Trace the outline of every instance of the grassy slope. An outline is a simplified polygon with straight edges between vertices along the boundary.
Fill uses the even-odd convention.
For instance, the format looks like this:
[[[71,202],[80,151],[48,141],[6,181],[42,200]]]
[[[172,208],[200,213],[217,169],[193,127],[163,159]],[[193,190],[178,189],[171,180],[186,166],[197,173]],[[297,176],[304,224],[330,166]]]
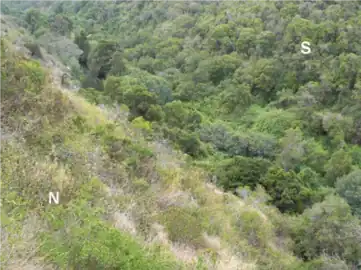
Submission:
[[[299,263],[287,250],[289,243],[287,235],[281,235],[283,219],[274,208],[261,203],[265,196],[262,190],[254,192],[245,201],[225,193],[206,183],[206,177],[202,170],[183,165],[182,157],[172,153],[160,142],[147,142],[138,130],[128,124],[126,120],[114,122],[111,110],[101,110],[73,93],[63,91],[51,85],[52,77],[35,61],[26,59],[13,51],[12,45],[3,39],[2,48],[2,143],[1,151],[2,163],[2,254],[1,261],[2,269],[53,269],[79,266],[84,269],[291,269]],[[48,191],[61,190],[61,205],[48,205]]]

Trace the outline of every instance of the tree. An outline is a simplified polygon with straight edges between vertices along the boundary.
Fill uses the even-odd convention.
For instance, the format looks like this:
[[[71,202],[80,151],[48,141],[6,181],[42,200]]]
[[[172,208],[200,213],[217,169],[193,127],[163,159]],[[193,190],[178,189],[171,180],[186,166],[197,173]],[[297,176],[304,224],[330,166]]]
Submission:
[[[51,30],[61,35],[68,36],[71,32],[73,29],[73,23],[67,16],[58,14],[53,17],[50,17],[49,21]]]
[[[150,108],[151,105],[155,105],[156,103],[156,96],[145,88],[141,86],[135,86],[130,89],[126,90],[123,97],[124,98],[123,102],[130,108],[130,111],[132,115],[132,117],[141,116],[145,116]]]
[[[226,85],[225,85],[220,97],[222,106],[224,106],[224,107],[228,113],[231,113],[236,111],[239,110],[241,111],[246,109],[252,102],[252,96],[250,90],[251,90],[249,85],[247,84],[238,84],[230,83]]]
[[[169,126],[173,127],[177,127],[184,128],[186,125],[186,121],[188,113],[188,111],[184,105],[185,104],[180,101],[173,101],[173,102],[166,104],[164,108],[165,116],[165,120],[168,124]]]
[[[82,30],[79,35],[76,35],[74,41],[74,43],[78,45],[79,48],[83,51],[78,60],[80,65],[86,68],[87,68],[88,54],[89,56],[90,49],[90,45],[86,35],[84,31]]]
[[[155,121],[160,122],[164,119],[165,115],[163,110],[162,107],[156,104],[157,105],[151,105],[147,111],[146,116],[145,114],[145,119],[149,121]]]
[[[123,75],[126,70],[126,68],[123,55],[121,52],[118,51],[113,54],[113,55],[110,63],[111,67],[109,74],[115,76],[119,76]]]
[[[267,192],[272,198],[271,202],[276,206],[283,212],[291,212],[301,213],[310,202],[312,195],[309,190],[301,181],[295,172],[291,170],[286,172],[281,168],[272,165],[262,179],[261,183],[265,188]]]
[[[91,52],[88,57],[87,61],[90,72],[95,76],[102,80],[106,78],[112,67],[111,62],[113,55],[116,50],[117,46],[116,42],[112,40],[101,40],[95,47]]]
[[[235,71],[233,75],[233,79],[240,84],[245,83],[251,86],[251,91],[252,95],[261,97],[264,101],[268,101],[274,97],[276,93],[276,87],[280,80],[281,69],[282,67],[277,59],[272,59],[262,58],[258,60],[249,61],[241,66]]]
[[[303,160],[305,153],[305,146],[306,142],[303,138],[303,135],[300,129],[296,128],[297,129],[291,129],[287,130],[285,136],[281,140],[281,152],[279,156],[279,161],[282,166],[286,171],[291,170],[295,170],[300,164]]]
[[[314,204],[312,208],[305,211],[298,219],[293,228],[292,234],[295,241],[295,253],[306,260],[314,259],[321,255],[336,256],[345,260],[350,265],[356,266],[361,255],[361,229],[360,222],[356,217],[352,216],[350,207],[342,198],[329,194],[323,202]]]
[[[338,179],[336,183],[336,189],[339,195],[345,199],[350,206],[353,212],[354,213],[360,217],[361,217],[361,171],[360,169],[352,172]]]
[[[32,35],[38,28],[39,28],[42,22],[41,20],[42,18],[40,11],[37,9],[32,8],[27,11],[25,17],[25,21],[28,25],[29,29]]]
[[[260,158],[251,158],[235,156],[234,158],[225,160],[218,165],[215,173],[219,180],[219,184],[226,190],[230,190],[234,191],[240,186],[248,186],[254,189],[260,182],[261,177],[267,172],[268,168],[271,164],[268,160]]]
[[[325,176],[326,181],[329,186],[334,186],[335,183],[337,179],[338,178],[348,174],[351,171],[352,167],[352,159],[349,153],[342,149],[339,150],[333,153],[330,159],[325,166],[326,175]]]

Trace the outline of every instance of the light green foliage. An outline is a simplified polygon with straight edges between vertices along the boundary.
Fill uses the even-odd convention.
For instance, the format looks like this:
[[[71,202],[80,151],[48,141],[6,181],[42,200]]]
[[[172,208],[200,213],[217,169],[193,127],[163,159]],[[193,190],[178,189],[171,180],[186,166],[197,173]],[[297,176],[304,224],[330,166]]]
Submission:
[[[295,114],[282,110],[272,110],[260,114],[255,121],[256,121],[253,127],[256,130],[263,132],[272,134],[277,136],[282,137],[286,131],[288,129],[297,124],[297,119]]]
[[[306,143],[303,139],[303,135],[300,129],[296,128],[297,129],[289,129],[285,131],[285,136],[281,140],[281,147],[282,151],[279,156],[280,161],[279,161],[282,166],[285,170],[293,170],[297,167],[299,167],[303,160],[305,155],[305,143]]]
[[[131,122],[134,127],[141,130],[146,132],[150,132],[152,129],[151,125],[147,120],[146,122],[142,116],[136,118]]]
[[[348,174],[351,171],[352,167],[352,158],[349,153],[342,149],[339,150],[335,152],[334,152],[330,159],[325,166],[326,175],[325,176],[327,183],[331,186],[333,186],[337,179],[338,178]]]
[[[295,247],[295,253],[306,259],[312,259],[323,254],[330,256],[338,256],[344,259],[350,265],[356,265],[361,254],[360,237],[360,222],[357,218],[352,216],[350,208],[346,202],[339,197],[333,196],[329,196],[321,203],[317,203],[310,209],[306,210],[304,214],[300,216],[298,221],[295,225],[294,231]],[[334,237],[335,233],[339,236],[336,238]]]
[[[345,199],[350,206],[352,210],[356,215],[361,216],[361,171],[359,170],[355,170],[347,175],[342,177],[337,180],[336,185],[336,189],[339,195]]]
[[[60,206],[48,210],[45,216],[49,224],[53,229],[58,230],[68,223],[68,230],[56,235],[42,234],[41,251],[45,256],[50,257],[50,261],[59,267],[77,267],[97,269],[103,269],[107,268],[118,269],[174,269],[181,266],[165,254],[158,250],[144,248],[129,235],[114,228],[104,222],[100,221],[100,211],[89,207],[86,198],[93,195],[81,189],[78,198],[71,201],[68,206],[72,211],[67,211],[64,207]]]

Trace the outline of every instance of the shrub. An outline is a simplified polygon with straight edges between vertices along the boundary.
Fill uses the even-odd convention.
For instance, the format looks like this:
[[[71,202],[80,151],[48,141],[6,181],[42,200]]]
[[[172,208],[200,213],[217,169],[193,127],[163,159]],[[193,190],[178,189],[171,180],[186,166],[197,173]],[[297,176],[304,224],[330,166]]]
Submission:
[[[163,223],[167,229],[169,236],[170,240],[173,241],[190,244],[189,243],[199,247],[202,243],[202,236],[203,230],[202,225],[200,221],[199,213],[193,209],[183,208],[177,207],[173,207],[165,211],[160,218]]]
[[[280,168],[274,166],[269,168],[268,172],[264,176],[261,182],[265,188],[267,192],[272,198],[272,203],[276,206],[283,212],[296,212],[301,213],[310,202],[312,198],[312,194],[310,190],[301,182],[299,178],[294,171],[285,171],[281,168]]]
[[[296,116],[292,113],[283,110],[275,109],[276,110],[271,110],[267,112],[262,113],[258,116],[253,128],[257,131],[268,133],[280,137],[284,134],[286,130],[293,127],[296,123]]]
[[[337,180],[336,185],[336,189],[339,195],[345,199],[351,207],[352,211],[357,215],[361,217],[361,170],[355,170],[347,175],[342,177]]]
[[[149,132],[151,132],[152,128],[151,123],[147,121],[146,122],[142,116],[136,118],[131,122],[132,126],[142,131]]]
[[[248,186],[254,189],[260,181],[261,177],[266,173],[268,168],[272,164],[265,159],[259,158],[236,157],[231,159],[226,160],[219,165],[216,170],[216,174],[219,180],[219,184],[223,186],[227,190],[234,190],[240,186]]]
[[[356,265],[361,255],[361,248],[360,221],[355,217],[351,215],[351,210],[348,204],[341,198],[330,194],[323,202],[314,204],[311,209],[308,209],[298,218],[296,223],[292,225],[292,233],[295,243],[294,250],[296,254],[306,260],[311,260],[323,255],[342,258],[348,264]]]
[[[23,45],[30,51],[31,55],[31,56],[36,57],[41,59],[45,59],[44,58],[42,51],[42,50],[38,44],[34,43],[27,43]]]
[[[48,210],[46,214],[50,226],[54,229],[64,226],[65,222],[69,224],[67,230],[52,234],[46,233],[42,233],[42,238],[40,251],[55,265],[61,268],[102,269],[132,269],[147,270],[152,269],[157,270],[170,269],[176,269],[181,266],[167,254],[151,247],[147,248],[134,240],[131,236],[112,227],[100,219],[100,212],[89,207],[84,199],[76,199],[69,204],[67,209],[63,206],[59,206]]]

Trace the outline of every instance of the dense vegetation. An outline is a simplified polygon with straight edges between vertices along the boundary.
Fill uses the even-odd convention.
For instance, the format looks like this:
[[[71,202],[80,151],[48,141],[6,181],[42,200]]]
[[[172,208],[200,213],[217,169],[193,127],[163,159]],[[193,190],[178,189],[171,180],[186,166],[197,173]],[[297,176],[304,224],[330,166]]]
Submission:
[[[2,90],[2,124],[12,132],[18,132],[25,141],[2,146],[2,171],[5,189],[12,187],[14,179],[37,175],[31,163],[48,162],[53,165],[46,173],[75,182],[66,189],[68,200],[64,208],[47,209],[45,220],[50,229],[60,231],[39,236],[43,252],[54,265],[65,268],[67,264],[88,269],[190,269],[239,269],[221,264],[221,253],[205,245],[204,232],[220,237],[231,254],[236,254],[245,261],[235,267],[266,269],[357,269],[361,264],[361,7],[358,1],[190,2],[9,2],[2,4],[1,12],[13,16],[12,20],[27,31],[25,46],[36,60],[24,60],[4,52],[11,49],[2,44]],[[186,244],[198,250],[212,250],[198,257],[195,264],[183,264],[168,254],[151,247],[143,248],[141,241],[116,230],[107,222],[111,207],[119,207],[127,212],[133,201],[141,210],[132,212],[140,236],[147,238],[154,222],[162,224],[171,242]],[[49,79],[38,62],[46,59],[42,49],[70,68],[72,78],[68,84],[80,85],[79,93],[87,102],[75,95],[71,97],[89,109],[81,110],[58,91],[47,89]],[[171,161],[160,171],[154,168],[156,161],[164,162],[148,145],[161,139],[171,142],[173,147],[187,155],[185,168],[175,170]],[[93,192],[92,185],[115,186],[130,197],[114,204]],[[13,219],[24,217],[22,204],[40,214],[32,201],[13,200],[15,195],[9,192],[4,199]],[[109,108],[121,103],[125,117],[100,124],[94,118],[103,117],[104,111],[96,111],[96,105]],[[232,203],[216,199],[203,185],[207,178],[229,194],[224,194]],[[102,168],[88,172],[89,154],[97,151],[99,145],[103,152]],[[155,203],[155,196],[181,196],[182,203]],[[78,230],[61,231],[73,222],[75,216],[77,222],[94,221]],[[35,187],[44,183],[28,181],[22,187],[25,192],[36,192]],[[302,41],[310,41],[312,53],[304,56],[300,51]],[[195,205],[174,191],[171,187],[187,193],[196,200]],[[119,120],[133,131],[131,135],[119,129]],[[56,224],[54,216],[69,223]],[[84,235],[92,235],[91,245],[85,240]],[[257,211],[267,211],[266,217]],[[10,168],[14,161],[18,167]]]

